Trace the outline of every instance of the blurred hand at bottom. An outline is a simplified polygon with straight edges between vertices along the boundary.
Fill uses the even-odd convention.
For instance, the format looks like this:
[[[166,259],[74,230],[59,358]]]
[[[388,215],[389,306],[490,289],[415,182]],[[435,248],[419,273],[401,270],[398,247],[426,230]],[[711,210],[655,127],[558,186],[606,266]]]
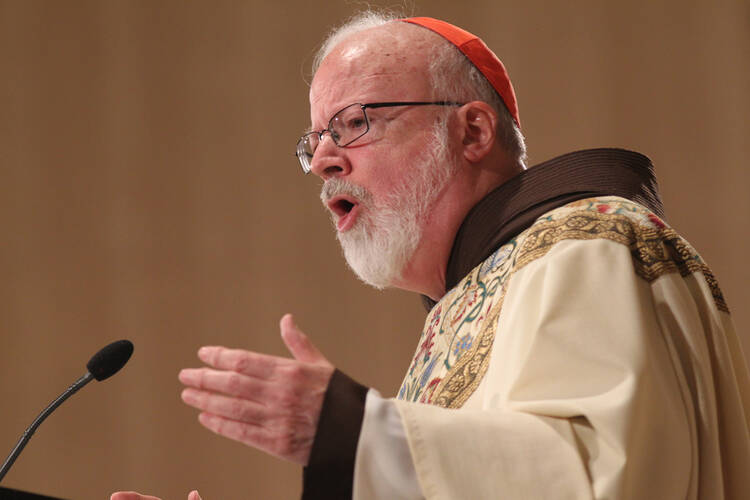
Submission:
[[[160,498],[153,496],[147,495],[143,495],[136,492],[128,491],[130,492],[116,492],[111,495],[110,500],[161,500]],[[197,490],[192,490],[188,495],[187,500],[202,500]]]

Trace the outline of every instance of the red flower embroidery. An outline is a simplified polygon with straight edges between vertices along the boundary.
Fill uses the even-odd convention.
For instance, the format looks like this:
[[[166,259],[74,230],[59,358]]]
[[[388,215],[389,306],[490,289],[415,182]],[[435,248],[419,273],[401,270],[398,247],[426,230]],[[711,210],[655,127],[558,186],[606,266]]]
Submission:
[[[433,395],[435,390],[442,379],[439,376],[430,381],[420,399],[421,403],[431,404]]]
[[[438,305],[438,309],[435,311],[425,334],[425,338],[415,356],[414,361],[414,366],[422,358],[423,362],[427,362],[431,356],[431,350],[434,345],[434,338],[436,333],[436,329],[440,322],[441,317],[442,307]]]
[[[479,288],[476,283],[464,292],[456,309],[450,323],[452,327],[459,323],[475,304],[479,297]]]
[[[424,342],[420,345],[420,349],[415,357],[415,361],[423,356],[423,361],[426,362],[430,358],[431,354],[431,350],[434,345],[434,341],[435,331],[431,327]]]
[[[609,205],[605,204],[602,204],[597,206],[597,209],[599,213],[607,213],[610,209],[611,208]]]

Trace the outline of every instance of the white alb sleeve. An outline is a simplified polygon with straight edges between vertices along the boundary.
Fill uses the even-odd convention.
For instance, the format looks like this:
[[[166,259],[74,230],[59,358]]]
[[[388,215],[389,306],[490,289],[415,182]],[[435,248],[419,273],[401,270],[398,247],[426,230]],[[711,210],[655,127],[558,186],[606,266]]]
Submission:
[[[370,389],[366,395],[365,412],[357,448],[354,477],[353,498],[359,500],[381,499],[398,500],[424,499],[420,489],[400,414],[393,400],[382,398],[376,390]]]

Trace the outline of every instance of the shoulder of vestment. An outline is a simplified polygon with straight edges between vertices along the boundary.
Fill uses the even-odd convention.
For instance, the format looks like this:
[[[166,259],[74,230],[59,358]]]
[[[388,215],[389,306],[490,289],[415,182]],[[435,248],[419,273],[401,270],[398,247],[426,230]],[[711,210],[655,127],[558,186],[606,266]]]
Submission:
[[[711,271],[691,245],[661,219],[643,206],[620,197],[609,196],[579,200],[550,211],[536,220],[533,225],[503,245],[468,274],[433,307],[428,316],[415,354],[398,395],[399,399],[422,402],[450,408],[460,408],[476,389],[486,372],[496,329],[505,296],[513,276],[526,266],[545,258],[556,245],[566,241],[584,242],[606,239],[629,248],[635,274],[650,283],[665,274],[676,273],[685,276],[695,273],[702,273],[710,287],[717,309],[728,312],[725,300]]]

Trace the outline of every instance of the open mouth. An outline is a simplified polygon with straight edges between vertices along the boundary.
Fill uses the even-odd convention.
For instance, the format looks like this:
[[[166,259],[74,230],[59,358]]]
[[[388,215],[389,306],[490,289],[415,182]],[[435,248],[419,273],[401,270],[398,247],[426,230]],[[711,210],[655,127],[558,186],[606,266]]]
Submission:
[[[328,202],[328,205],[330,210],[339,217],[343,217],[350,213],[358,203],[355,200],[343,197],[337,197]]]
[[[329,209],[337,217],[337,229],[340,231],[346,231],[354,224],[357,215],[359,204],[356,199],[346,196],[336,196],[327,203]]]

